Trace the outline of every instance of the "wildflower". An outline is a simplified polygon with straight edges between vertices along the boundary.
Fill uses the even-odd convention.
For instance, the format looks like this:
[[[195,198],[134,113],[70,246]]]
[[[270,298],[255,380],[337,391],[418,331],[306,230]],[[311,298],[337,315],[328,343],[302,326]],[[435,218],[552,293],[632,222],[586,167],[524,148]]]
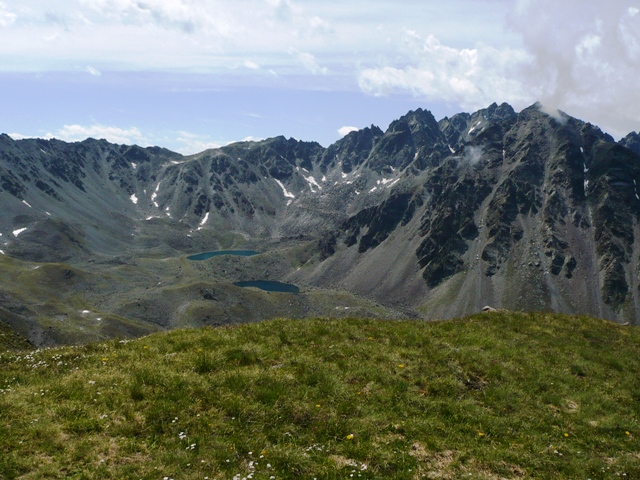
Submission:
[[[569,434],[568,433],[564,433],[565,438],[566,437],[569,437]]]
[[[485,435],[485,433],[483,432],[478,432],[478,436],[480,437],[484,437]]]
[[[403,368],[406,366],[403,364],[399,364],[398,366],[399,368]]]
[[[354,435],[352,434],[348,434],[346,437],[347,440],[352,440],[354,437]]]
[[[625,431],[626,436],[627,435],[630,435],[630,432],[629,431]]]
[[[320,408],[322,406],[320,404],[316,404],[316,408]]]

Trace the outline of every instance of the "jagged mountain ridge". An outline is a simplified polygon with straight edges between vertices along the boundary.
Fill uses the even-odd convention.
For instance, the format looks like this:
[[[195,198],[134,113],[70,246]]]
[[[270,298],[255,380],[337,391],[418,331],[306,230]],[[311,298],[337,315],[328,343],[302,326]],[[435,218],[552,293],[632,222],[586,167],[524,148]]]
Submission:
[[[133,256],[173,257],[204,250],[251,245],[280,252],[285,260],[295,251],[296,265],[264,268],[263,275],[275,274],[304,287],[352,292],[410,315],[439,318],[471,313],[486,304],[520,310],[551,310],[570,313],[586,313],[636,324],[640,305],[638,218],[640,214],[640,135],[632,133],[617,143],[597,127],[561,113],[554,117],[542,112],[537,104],[517,113],[507,104],[495,105],[471,114],[463,113],[437,121],[429,111],[418,109],[393,122],[385,132],[374,126],[353,132],[327,148],[316,143],[278,137],[258,142],[243,142],[185,157],[162,148],[116,145],[93,139],[71,144],[56,140],[13,140],[6,135],[0,136],[0,249],[5,254],[24,261],[65,262],[91,271],[97,259],[118,259],[125,263]]]

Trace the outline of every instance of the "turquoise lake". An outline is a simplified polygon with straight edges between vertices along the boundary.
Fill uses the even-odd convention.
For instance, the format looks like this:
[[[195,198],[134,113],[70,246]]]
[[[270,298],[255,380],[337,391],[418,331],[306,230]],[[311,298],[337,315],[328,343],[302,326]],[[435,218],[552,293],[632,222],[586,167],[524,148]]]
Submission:
[[[250,250],[223,250],[219,251],[214,251],[201,253],[192,255],[187,257],[187,259],[195,261],[199,261],[208,259],[217,256],[227,255],[240,256],[251,256],[259,254],[261,252]]]
[[[289,284],[276,281],[267,281],[259,280],[257,281],[251,281],[235,282],[234,285],[240,287],[255,287],[265,291],[272,292],[277,292],[292,293],[296,294],[300,292],[299,288],[293,284]]]

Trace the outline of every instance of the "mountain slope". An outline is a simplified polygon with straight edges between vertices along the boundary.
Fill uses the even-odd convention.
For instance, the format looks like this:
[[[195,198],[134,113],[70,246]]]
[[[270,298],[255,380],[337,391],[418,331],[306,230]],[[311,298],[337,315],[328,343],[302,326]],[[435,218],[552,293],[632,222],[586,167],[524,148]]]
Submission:
[[[385,132],[374,126],[351,133],[329,147],[278,137],[258,142],[243,142],[185,157],[161,148],[118,145],[93,139],[71,144],[55,140],[0,138],[0,252],[13,259],[10,281],[0,292],[13,317],[9,324],[29,323],[31,340],[58,342],[65,335],[50,337],[37,328],[47,318],[46,309],[30,299],[29,285],[22,282],[23,272],[53,262],[103,280],[71,294],[55,282],[50,287],[65,313],[97,309],[136,324],[162,328],[184,322],[228,322],[241,317],[233,305],[244,305],[246,292],[230,284],[237,281],[276,279],[303,287],[304,306],[290,311],[291,297],[274,300],[270,315],[333,315],[347,307],[365,308],[368,314],[436,318],[454,317],[477,311],[486,304],[518,310],[547,310],[594,315],[635,324],[640,311],[638,235],[640,163],[638,135],[633,133],[617,143],[597,127],[561,113],[549,117],[537,104],[517,113],[507,104],[493,105],[472,114],[463,113],[436,122],[430,112],[418,108],[392,123]],[[220,257],[198,264],[184,259],[187,254],[216,249],[257,249],[261,254],[251,258]],[[191,284],[230,291],[223,302],[208,304],[199,317]],[[349,305],[336,304],[330,299],[338,291],[352,296]],[[169,287],[179,292],[169,306],[161,300]],[[323,301],[310,300],[308,294],[319,295]]]

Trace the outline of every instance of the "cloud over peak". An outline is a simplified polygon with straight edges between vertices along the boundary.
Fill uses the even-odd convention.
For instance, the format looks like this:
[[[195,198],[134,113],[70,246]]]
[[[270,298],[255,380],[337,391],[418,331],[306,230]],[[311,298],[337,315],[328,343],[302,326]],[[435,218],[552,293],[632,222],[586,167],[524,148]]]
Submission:
[[[133,127],[126,129],[112,126],[108,126],[96,124],[89,126],[84,126],[76,124],[66,125],[61,129],[54,133],[47,133],[46,138],[56,138],[62,140],[71,142],[82,141],[88,138],[105,139],[111,143],[124,144],[137,144],[143,146],[148,146],[149,142],[145,135],[143,135],[139,128]]]

